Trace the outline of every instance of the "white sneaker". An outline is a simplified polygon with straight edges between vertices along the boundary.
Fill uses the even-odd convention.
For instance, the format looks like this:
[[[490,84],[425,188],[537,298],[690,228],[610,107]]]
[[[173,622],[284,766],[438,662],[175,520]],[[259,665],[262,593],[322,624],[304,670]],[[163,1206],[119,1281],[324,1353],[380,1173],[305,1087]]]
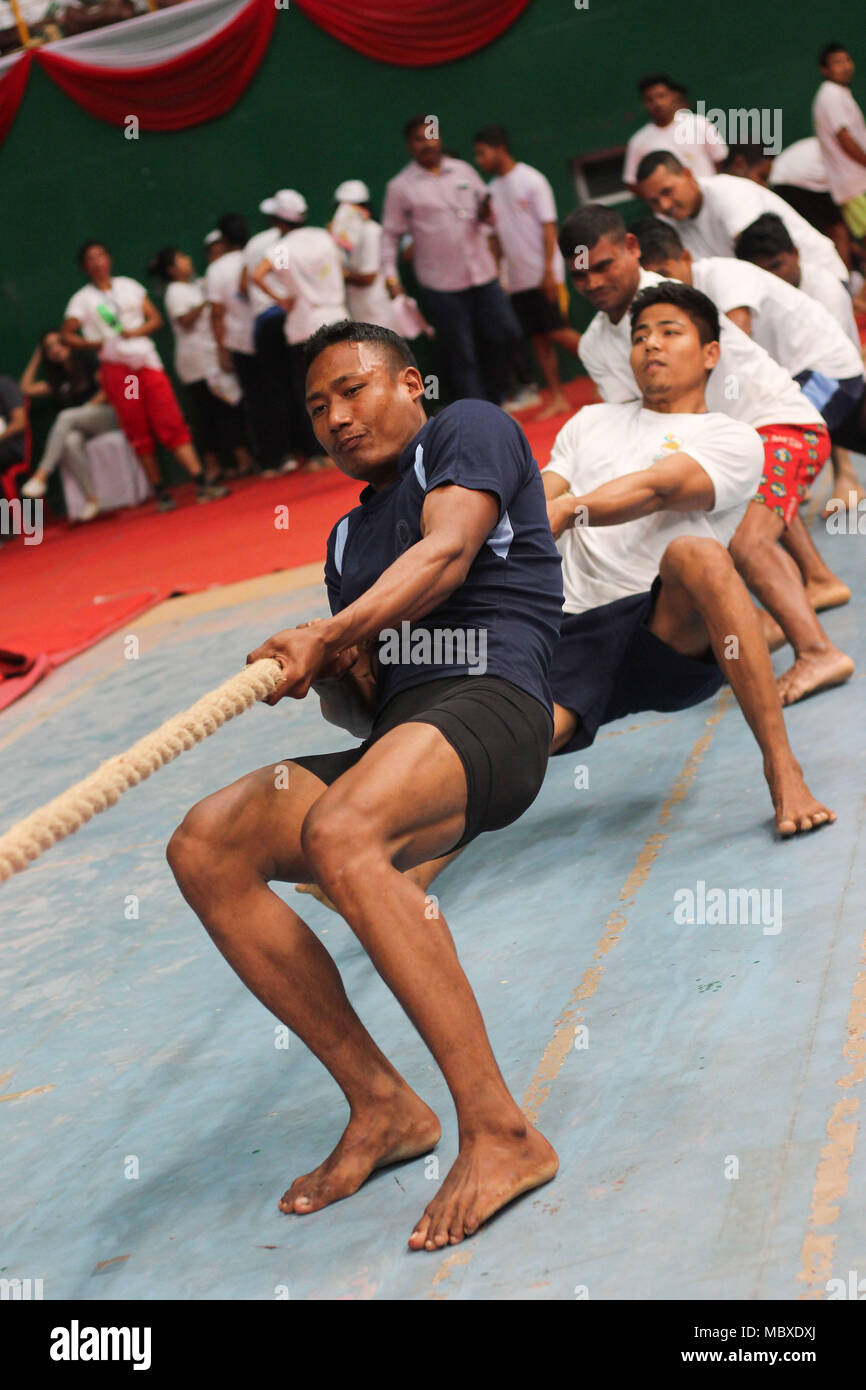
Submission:
[[[524,386],[513,396],[502,403],[502,409],[509,413],[528,409],[541,403],[542,399],[540,391],[535,386]]]
[[[98,514],[100,509],[99,504],[95,501],[87,501],[78,519],[83,522],[89,521],[95,518]]]
[[[47,489],[47,483],[35,473],[22,485],[21,492],[24,497],[31,498],[40,498],[44,497]]]

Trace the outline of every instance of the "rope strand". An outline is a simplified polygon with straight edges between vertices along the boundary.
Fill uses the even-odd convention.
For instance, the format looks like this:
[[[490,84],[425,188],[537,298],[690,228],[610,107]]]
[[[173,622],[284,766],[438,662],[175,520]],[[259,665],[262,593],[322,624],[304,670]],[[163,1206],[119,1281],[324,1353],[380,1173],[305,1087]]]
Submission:
[[[284,678],[280,663],[267,657],[250,665],[199,700],[187,710],[168,719],[158,729],[137,741],[133,746],[103,763],[97,770],[18,823],[0,837],[0,882],[5,881],[60,840],[75,832],[94,815],[117,803],[120,796],[247,708],[270,695]]]

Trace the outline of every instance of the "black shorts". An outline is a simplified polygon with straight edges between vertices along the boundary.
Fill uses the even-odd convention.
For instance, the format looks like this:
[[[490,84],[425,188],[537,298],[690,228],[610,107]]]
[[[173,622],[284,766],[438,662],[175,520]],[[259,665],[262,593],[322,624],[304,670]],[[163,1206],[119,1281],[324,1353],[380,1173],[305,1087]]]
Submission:
[[[452,849],[461,848],[483,832],[497,830],[515,821],[534,801],[544,780],[552,734],[552,720],[546,709],[536,699],[501,677],[462,676],[428,681],[397,694],[381,712],[368,739],[357,748],[328,754],[296,757],[293,761],[330,785],[357,763],[375,742],[396,726],[413,722],[428,723],[439,729],[461,759],[468,784],[465,832]]]
[[[818,192],[791,185],[771,185],[771,191],[781,197],[814,227],[826,235],[829,229],[843,221],[841,210],[827,192]]]
[[[625,597],[578,615],[563,614],[560,635],[554,650],[551,685],[555,702],[580,716],[573,739],[559,752],[571,752],[591,745],[600,726],[629,714],[650,710],[670,712],[696,705],[716,693],[725,680],[711,652],[706,659],[694,659],[678,653],[648,630],[648,625],[662,581],[657,576],[651,591]]]
[[[510,299],[524,335],[530,337],[542,334],[567,326],[559,304],[553,302],[538,288],[533,288],[511,294]]]

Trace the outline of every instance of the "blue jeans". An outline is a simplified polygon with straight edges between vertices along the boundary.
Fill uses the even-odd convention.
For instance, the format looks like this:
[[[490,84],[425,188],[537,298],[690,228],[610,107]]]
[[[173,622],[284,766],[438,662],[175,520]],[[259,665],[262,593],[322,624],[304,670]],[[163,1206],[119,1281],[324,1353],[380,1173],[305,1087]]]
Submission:
[[[522,336],[513,308],[499,281],[492,281],[460,291],[441,291],[424,288],[424,300],[437,335],[440,363],[453,399],[466,398],[490,399],[499,405],[507,393],[510,363],[516,340]]]

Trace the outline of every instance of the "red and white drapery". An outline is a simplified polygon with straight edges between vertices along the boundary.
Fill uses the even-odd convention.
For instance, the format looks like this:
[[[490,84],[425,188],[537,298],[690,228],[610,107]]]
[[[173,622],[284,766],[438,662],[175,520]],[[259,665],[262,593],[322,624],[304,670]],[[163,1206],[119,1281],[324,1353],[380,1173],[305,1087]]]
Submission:
[[[485,46],[507,29],[527,6],[530,0],[368,0],[289,0],[285,6],[278,0],[186,0],[186,3],[0,59],[0,143],[5,139],[24,93],[31,63],[35,62],[78,104],[100,120],[121,126],[133,114],[143,130],[176,130],[212,119],[232,107],[257,71],[277,21],[288,22],[292,5],[335,38],[377,61],[403,66],[427,66],[455,60]]]

